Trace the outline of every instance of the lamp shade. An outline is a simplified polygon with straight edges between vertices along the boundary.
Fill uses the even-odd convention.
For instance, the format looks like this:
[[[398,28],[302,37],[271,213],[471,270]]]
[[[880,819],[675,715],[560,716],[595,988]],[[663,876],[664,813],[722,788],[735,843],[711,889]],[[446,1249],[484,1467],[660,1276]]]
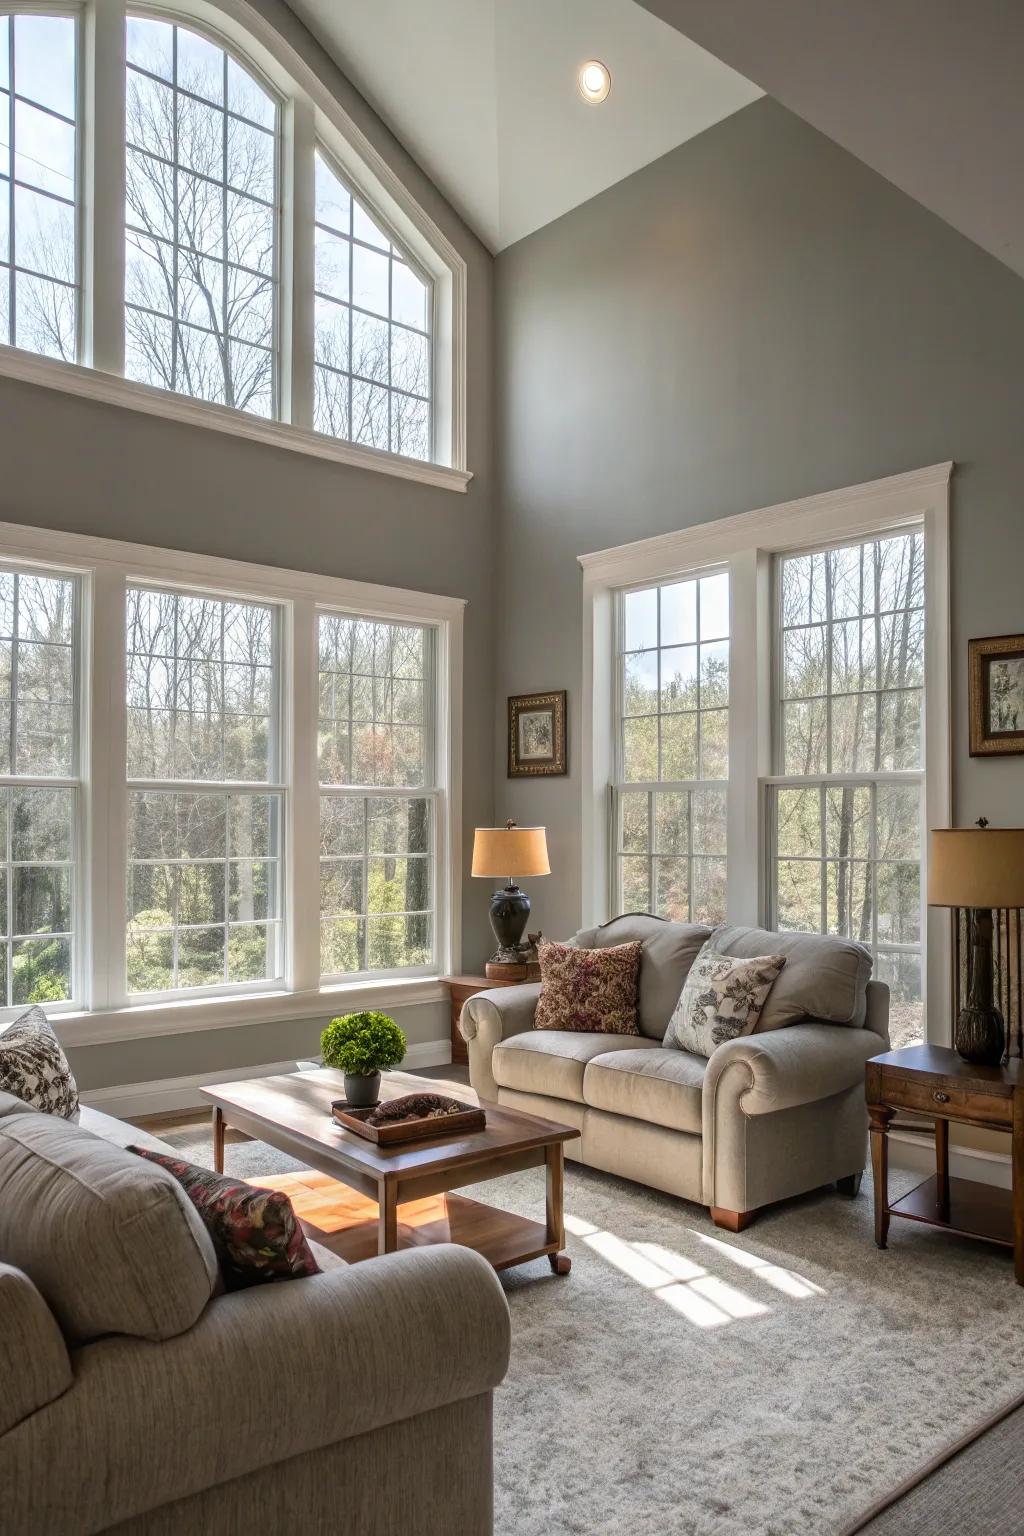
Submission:
[[[928,903],[932,906],[987,909],[1024,908],[1024,829],[968,828],[931,831],[928,876]]]
[[[544,827],[520,827],[514,826],[496,828],[484,827],[475,829],[472,868],[472,875],[476,877],[506,876],[510,878],[521,876],[538,876],[551,874]]]

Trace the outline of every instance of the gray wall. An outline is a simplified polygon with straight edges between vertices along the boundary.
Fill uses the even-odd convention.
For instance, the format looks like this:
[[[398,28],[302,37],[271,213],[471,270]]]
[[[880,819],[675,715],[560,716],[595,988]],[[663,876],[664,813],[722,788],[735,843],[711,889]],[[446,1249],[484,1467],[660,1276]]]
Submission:
[[[967,637],[1024,630],[1021,546],[1024,533],[1024,281],[768,98],[759,101],[510,249],[497,258],[499,504],[497,694],[564,687],[570,691],[570,776],[564,780],[506,781],[504,721],[496,722],[496,815],[549,826],[553,876],[531,883],[535,921],[554,937],[577,927],[580,911],[580,801],[581,553],[943,460],[955,459],[952,533],[955,811],[962,824],[984,813],[995,823],[1020,824],[1024,804],[1024,759],[970,760],[967,755]]]
[[[475,475],[465,496],[345,466],[0,379],[0,520],[123,539],[466,598],[464,714],[464,842],[467,866],[473,825],[492,819],[493,673],[491,604],[493,560],[492,259],[279,0],[260,0],[260,6],[318,70],[463,255],[469,267],[468,463]],[[308,1053],[316,1029],[293,1024],[135,1041],[116,1047],[88,1047],[73,1053],[84,1086],[93,1087],[286,1059],[297,1050]],[[477,962],[487,951],[486,905],[466,879],[464,946],[467,962]],[[409,1009],[402,1021],[413,1039],[439,1038],[448,1031],[442,1008]]]

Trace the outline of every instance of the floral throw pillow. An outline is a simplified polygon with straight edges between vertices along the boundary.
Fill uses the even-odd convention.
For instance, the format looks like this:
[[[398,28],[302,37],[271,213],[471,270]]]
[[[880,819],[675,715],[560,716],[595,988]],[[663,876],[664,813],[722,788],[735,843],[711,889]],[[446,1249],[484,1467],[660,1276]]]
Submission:
[[[33,1007],[0,1033],[0,1089],[20,1099],[37,1110],[70,1119],[78,1113],[79,1101],[76,1082],[67,1059],[41,1008]]]
[[[642,941],[595,949],[582,949],[549,941],[540,943],[538,954],[541,972],[541,991],[536,1012],[535,1027],[541,1029],[614,1034],[638,1035],[637,1009],[639,969]]]
[[[787,961],[784,955],[769,955],[742,959],[714,952],[705,945],[699,952],[691,968],[665,1034],[663,1044],[706,1057],[728,1041],[754,1032],[771,988]]]
[[[157,1151],[133,1145],[128,1150],[166,1168],[182,1185],[211,1236],[226,1289],[230,1292],[267,1282],[310,1276],[320,1272],[288,1196],[279,1191],[256,1187]]]

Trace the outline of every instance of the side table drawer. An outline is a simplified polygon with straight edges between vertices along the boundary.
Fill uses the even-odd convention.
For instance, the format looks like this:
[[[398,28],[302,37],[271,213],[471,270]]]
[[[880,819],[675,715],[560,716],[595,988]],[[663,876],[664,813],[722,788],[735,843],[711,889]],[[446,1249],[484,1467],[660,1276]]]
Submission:
[[[886,1073],[883,1078],[883,1098],[887,1105],[933,1116],[937,1115],[995,1125],[1009,1129],[1012,1124],[1012,1098],[972,1090],[940,1085],[933,1086]]]

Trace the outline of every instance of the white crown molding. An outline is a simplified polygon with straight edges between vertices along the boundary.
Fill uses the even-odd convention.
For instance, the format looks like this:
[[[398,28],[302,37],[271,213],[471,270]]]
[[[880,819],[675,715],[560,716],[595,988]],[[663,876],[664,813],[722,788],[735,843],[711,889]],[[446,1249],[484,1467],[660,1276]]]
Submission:
[[[49,1020],[64,1047],[72,1048],[271,1023],[289,1023],[305,1020],[323,1020],[358,1009],[391,1009],[430,1006],[449,1002],[448,989],[433,977],[412,980],[390,979],[352,983],[310,992],[272,992],[140,1005],[94,1013],[50,1013]]]
[[[202,1086],[293,1073],[299,1064],[293,1059],[285,1061],[120,1085],[114,1085],[82,1092],[80,1098],[85,1106],[119,1118],[144,1116],[172,1111],[186,1111],[211,1107],[200,1091]],[[439,1039],[409,1045],[402,1067],[413,1069],[448,1065],[451,1059],[449,1040]]]
[[[178,395],[79,364],[59,361],[7,346],[0,346],[0,376],[191,426],[195,426],[269,446],[464,494],[472,477],[471,472],[402,457],[343,441],[285,422],[263,419],[231,408]]]
[[[954,463],[948,462],[697,524],[689,527],[577,557],[587,586],[623,586],[655,577],[662,581],[677,572],[690,571],[708,563],[725,561],[732,553],[758,546],[775,552],[854,535],[866,527],[877,532],[883,525],[896,526],[923,513],[940,499],[944,504]]]

